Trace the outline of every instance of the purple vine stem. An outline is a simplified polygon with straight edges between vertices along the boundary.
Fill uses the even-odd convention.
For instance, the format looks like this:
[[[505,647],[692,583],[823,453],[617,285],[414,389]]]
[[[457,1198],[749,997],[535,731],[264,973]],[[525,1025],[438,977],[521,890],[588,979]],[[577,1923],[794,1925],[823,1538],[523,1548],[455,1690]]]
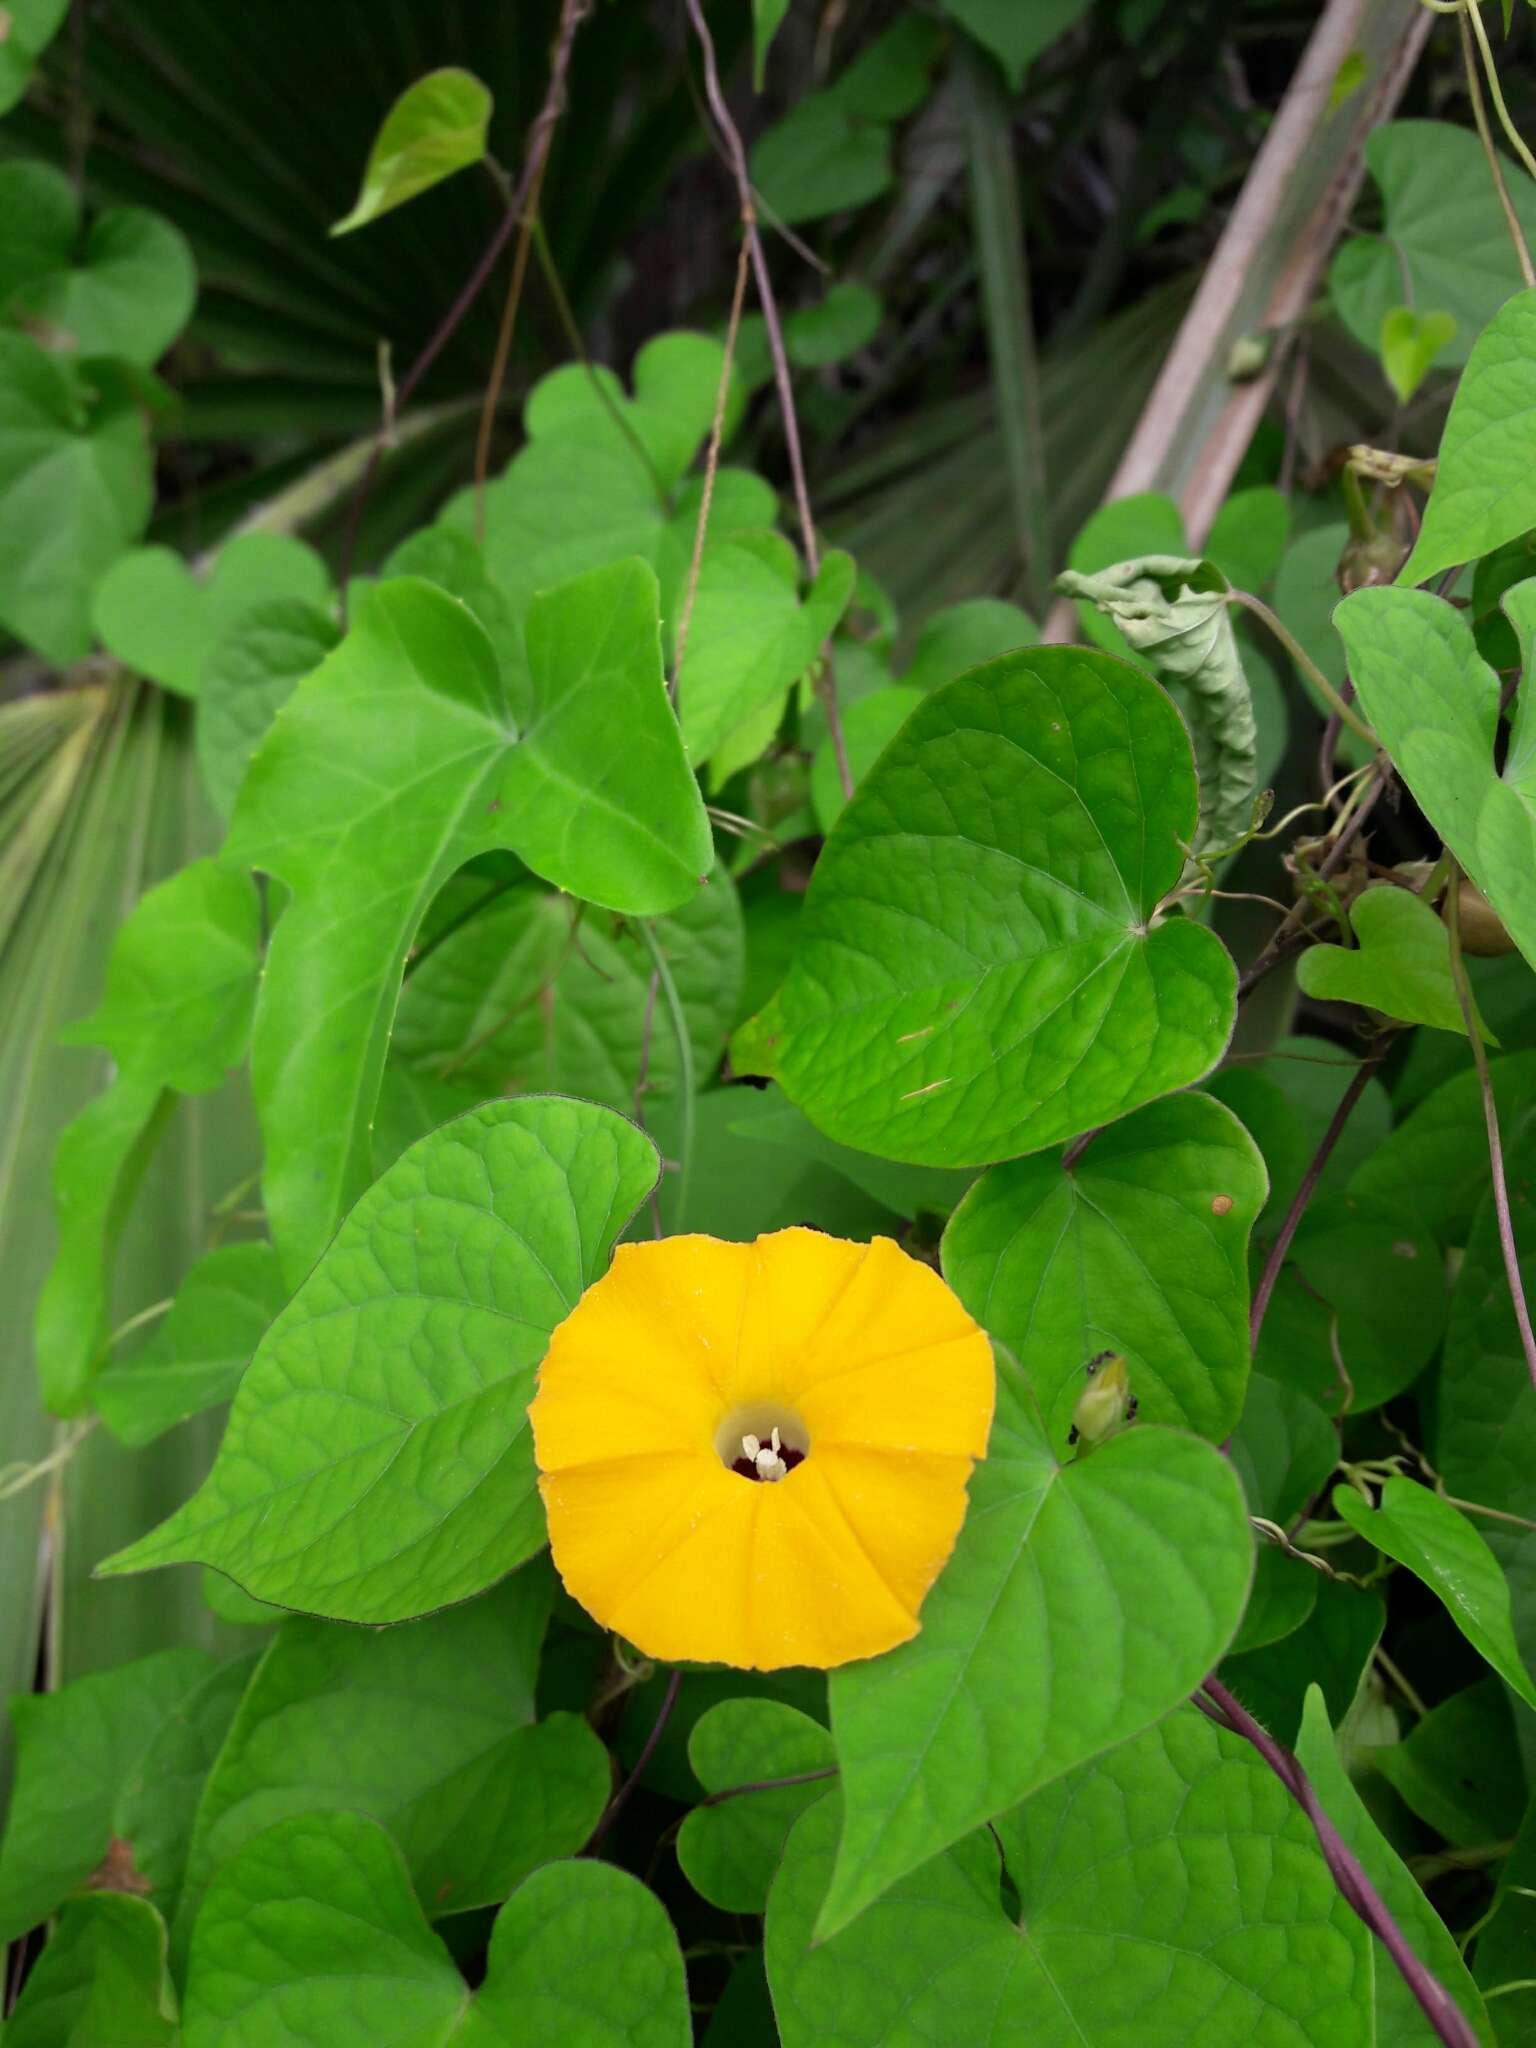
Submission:
[[[1480,2048],[1477,2034],[1440,1982],[1417,1957],[1366,1873],[1323,1808],[1299,1760],[1271,1737],[1229,1690],[1212,1675],[1193,1702],[1212,1719],[1251,1744],[1305,1812],[1317,1836],[1319,1846],[1342,1896],[1370,1931],[1382,1942],[1444,2048]]]
[[[1339,1103],[1292,1200],[1266,1261],[1250,1309],[1250,1349],[1256,1348],[1271,1297],[1291,1243],[1323,1171],[1352,1112],[1382,1057],[1378,1052],[1362,1058]]]
[[[639,1783],[659,1743],[676,1703],[682,1676],[680,1667],[673,1667],[660,1709],[632,1770],[609,1800],[581,1853],[591,1856],[607,1833]]]
[[[814,580],[821,565],[809,496],[788,359],[764,244],[759,230],[745,148],[721,87],[713,39],[703,12],[702,0],[686,0],[687,10],[703,55],[706,100],[737,188],[740,212],[764,321],[803,548],[810,577]],[[853,785],[835,690],[829,680],[821,694],[845,800],[853,795]]]

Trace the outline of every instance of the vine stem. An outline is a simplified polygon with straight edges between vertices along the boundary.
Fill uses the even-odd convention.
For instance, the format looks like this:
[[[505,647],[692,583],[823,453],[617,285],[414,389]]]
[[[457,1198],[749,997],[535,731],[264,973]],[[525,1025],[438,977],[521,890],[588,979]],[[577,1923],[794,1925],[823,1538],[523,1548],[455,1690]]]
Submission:
[[[706,100],[737,189],[742,225],[762,310],[807,572],[814,582],[820,571],[820,553],[812,514],[787,354],[765,249],[759,226],[744,145],[721,88],[713,39],[700,0],[684,0],[703,58]],[[824,654],[819,688],[845,801],[853,796],[853,785],[830,657]]]
[[[1231,590],[1228,601],[1239,605],[1261,621],[1284,649],[1296,667],[1304,673],[1335,715],[1369,746],[1376,748],[1379,744],[1373,730],[1346,701],[1272,609],[1259,598],[1245,591]]]
[[[1463,21],[1468,23],[1480,49],[1491,99],[1507,138],[1529,174],[1536,179],[1536,160],[1525,143],[1511,117],[1504,99],[1496,65],[1480,11],[1480,0],[1463,0],[1461,15]]]
[[[1473,43],[1473,33],[1464,7],[1458,17],[1465,73],[1475,124],[1497,196],[1509,230],[1526,288],[1536,288],[1536,268],[1520,222],[1510,196],[1488,121]]]
[[[1476,2033],[1439,1981],[1417,1957],[1361,1865],[1322,1806],[1299,1759],[1272,1738],[1227,1688],[1211,1675],[1193,1703],[1212,1720],[1248,1741],[1294,1798],[1313,1826],[1320,1848],[1342,1896],[1368,1929],[1381,1941],[1444,2048],[1479,2048]]]
[[[681,1668],[673,1666],[660,1709],[631,1771],[609,1800],[581,1853],[591,1855],[608,1832],[640,1781],[660,1741],[675,1705],[681,1682]]]
[[[397,413],[405,406],[478,297],[527,210],[527,202],[547,148],[549,136],[563,109],[571,52],[577,27],[590,11],[592,0],[565,0],[545,97],[532,128],[518,182],[504,215],[467,280],[394,393],[393,411]],[[341,555],[339,586],[345,591],[351,572],[361,521],[389,435],[381,423],[351,505]]]
[[[669,691],[674,711],[678,712],[680,683],[693,609],[695,604],[723,436],[724,424],[749,267],[750,245],[744,233],[738,260],[725,344],[707,453],[704,478],[684,598],[677,630],[673,672]]]
[[[828,1779],[839,1775],[839,1766],[834,1764],[813,1770],[738,1784],[710,1794],[699,1803],[702,1807],[714,1806],[747,1794],[795,1786]]]
[[[1290,1204],[1280,1230],[1268,1254],[1250,1309],[1250,1349],[1256,1348],[1273,1291],[1289,1248],[1318,1182],[1354,1108],[1381,1059],[1381,1052],[1373,1052],[1362,1059],[1340,1100]]]
[[[1357,799],[1352,799],[1353,807],[1337,825],[1335,841],[1318,867],[1318,878],[1325,881],[1336,871],[1353,841],[1358,835],[1386,786],[1392,770],[1386,756],[1379,756],[1374,767],[1373,779]],[[1301,914],[1302,905],[1297,905],[1272,935],[1267,944],[1239,980],[1237,998],[1240,1003],[1267,973],[1288,955],[1283,941],[1287,928],[1294,925]]]
[[[647,920],[640,923],[643,938],[652,959],[653,971],[667,1007],[678,1053],[681,1126],[678,1145],[678,1170],[675,1214],[680,1224],[686,1225],[695,1121],[695,1079],[692,1047],[686,1017],[671,969],[651,921]]]
[[[1529,1375],[1536,1386],[1536,1341],[1527,1304],[1515,1238],[1495,1099],[1487,1055],[1473,1000],[1461,944],[1460,921],[1460,889],[1464,871],[1454,859],[1450,863],[1446,902],[1446,922],[1449,934],[1452,977],[1470,1043],[1484,1109],[1497,1228],[1514,1312]]]

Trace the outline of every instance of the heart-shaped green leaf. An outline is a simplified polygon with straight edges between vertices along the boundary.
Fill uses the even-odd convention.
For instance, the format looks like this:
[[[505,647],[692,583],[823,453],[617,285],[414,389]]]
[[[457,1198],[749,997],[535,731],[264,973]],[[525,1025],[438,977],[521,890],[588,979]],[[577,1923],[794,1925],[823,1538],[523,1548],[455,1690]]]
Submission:
[[[1236,1632],[1252,1578],[1253,1550],[1241,1491],[1231,1467],[1212,1446],[1173,1430],[1134,1427],[1062,1469],[1010,1369],[1003,1370],[988,1457],[972,1477],[970,1509],[953,1558],[924,1605],[920,1635],[886,1656],[835,1671],[829,1694],[846,1811],[836,1867],[818,1923],[820,1936],[837,1932],[908,1871],[1045,1783],[1152,1724],[1199,1684]]]
[[[143,527],[152,503],[152,472],[147,439],[137,405],[123,380],[93,375],[49,354],[23,335],[0,333],[0,623],[51,661],[62,666],[80,659],[91,647],[90,596],[102,574]]]
[[[1536,856],[1536,758],[1513,750],[1502,776],[1495,770],[1494,748],[1499,716],[1500,680],[1479,655],[1471,625],[1459,609],[1425,592],[1395,587],[1357,590],[1335,612],[1359,698],[1374,728],[1427,817],[1491,905],[1528,961],[1536,963],[1536,902],[1527,884]],[[1536,347],[1536,296],[1532,293],[1532,342]]]
[[[1454,325],[1435,353],[1447,367],[1464,365],[1479,333],[1518,287],[1520,274],[1511,250],[1509,228],[1478,137],[1469,126],[1447,121],[1403,120],[1375,126],[1365,140],[1365,162],[1383,197],[1383,232],[1346,238],[1331,261],[1328,283],[1335,310],[1365,350],[1377,349],[1386,317],[1407,300],[1416,308],[1441,309]],[[1506,159],[1506,186],[1528,237],[1536,237],[1536,196],[1518,168]]]
[[[693,1887],[712,1904],[727,1912],[762,1914],[790,1830],[805,1808],[824,1793],[835,1775],[835,1751],[825,1727],[785,1703],[761,1697],[722,1701],[699,1718],[689,1739],[688,1754],[696,1777],[716,1803],[702,1803],[686,1816],[676,1843],[678,1861]]]
[[[1366,1540],[1415,1574],[1437,1594],[1464,1635],[1520,1697],[1536,1708],[1536,1685],[1521,1659],[1512,1628],[1509,1584],[1495,1556],[1470,1519],[1431,1489],[1401,1477],[1387,1480],[1378,1507],[1373,1510],[1353,1487],[1340,1485],[1332,1492],[1335,1511]]]
[[[1123,1355],[1145,1420],[1182,1426],[1219,1441],[1229,1435],[1241,1412],[1249,1362],[1247,1244],[1268,1188],[1258,1151],[1236,1118],[1208,1095],[1186,1094],[1138,1111],[1101,1132],[1068,1173],[1051,1154],[1003,1165],[982,1176],[956,1210],[943,1237],[944,1274],[976,1319],[1019,1360],[1042,1410],[1050,1440],[1064,1456],[1086,1361],[1106,1349]]]
[[[1396,579],[1401,586],[1422,584],[1451,567],[1485,555],[1536,526],[1536,291],[1526,290],[1509,299],[1478,336],[1456,390],[1440,444],[1435,478],[1416,544]]]
[[[995,1824],[909,1874],[853,1926],[825,1940],[815,1914],[831,1866],[839,1800],[830,1794],[797,1824],[768,1903],[767,1964],[784,2048],[922,2048],[939,2041],[975,2048],[1123,2048],[1243,2047],[1258,2040],[1282,2048],[1373,2039],[1370,1937],[1337,1891],[1305,1816],[1252,1749],[1185,1709],[1037,1794]],[[1018,1905],[999,1892],[1000,1858]],[[1433,2042],[1428,2028],[1403,2041]]]
[[[311,548],[291,536],[258,532],[236,537],[220,550],[206,578],[197,577],[175,550],[161,546],[138,548],[117,561],[98,586],[92,608],[96,630],[110,651],[133,670],[189,697],[200,694],[202,667],[237,619],[250,608],[282,598],[319,606],[329,597],[330,583],[325,564]]]
[[[1457,324],[1454,316],[1444,312],[1419,314],[1409,307],[1395,306],[1382,319],[1378,347],[1385,374],[1402,405],[1410,402],[1436,358],[1454,338]]]
[[[773,1003],[737,1035],[737,1071],[771,1073],[828,1136],[883,1156],[937,1165],[983,1164],[1059,1142],[1195,1080],[1216,1062],[1230,1032],[1236,975],[1214,934],[1178,916],[1156,919],[1161,898],[1176,885],[1198,815],[1191,746],[1174,704],[1144,672],[1098,652],[1047,647],[982,666],[933,694],[914,712],[842,815],[814,870],[791,973]]]
[[[145,366],[155,363],[186,324],[196,298],[197,278],[191,252],[181,232],[154,212],[126,207],[101,214],[94,222],[76,258],[79,223],[76,193],[64,174],[41,162],[20,161],[0,166],[0,315],[54,348],[81,357],[119,357]]]
[[[1465,1035],[1465,1022],[1452,975],[1448,931],[1433,908],[1410,890],[1389,884],[1367,889],[1350,907],[1350,925],[1357,943],[1353,948],[1330,944],[1311,946],[1298,963],[1297,980],[1303,991],[1317,1000],[1351,1002],[1406,1023],[1416,1023]]]
[[[483,158],[493,101],[490,92],[470,71],[445,67],[423,76],[400,94],[386,116],[369,153],[357,201],[351,211],[331,227],[333,237],[353,231]]]
[[[291,1616],[282,1622],[253,1679],[201,1795],[187,1861],[185,1892],[175,1926],[175,1949],[183,1956],[207,1886],[244,1845],[286,1814],[340,1810],[366,1814],[385,1826],[404,1856],[418,1896],[432,1919],[499,1902],[539,1864],[577,1852],[589,1836],[610,1791],[610,1768],[605,1750],[582,1719],[565,1713],[534,1724],[534,1685],[552,1588],[548,1569],[530,1566],[480,1598],[396,1630],[360,1631]]]
[[[657,1897],[628,1873],[601,1861],[559,1862],[531,1875],[501,1910],[492,1935],[485,1980],[473,1996],[423,1916],[399,1852],[378,1824],[353,1813],[333,1813],[285,1818],[250,1841],[216,1878],[195,1928],[185,2002],[185,2048],[238,2048],[242,2042],[278,2040],[299,2048],[572,2048],[573,2043],[624,2042],[636,2048],[686,2048],[692,2036],[682,1960],[672,1928]]]
[[[361,595],[347,640],[289,698],[244,780],[224,858],[275,874],[294,892],[270,945],[253,1041],[253,1076],[266,1150],[263,1186],[271,1229],[292,1283],[303,1277],[374,1170],[370,1131],[405,960],[425,912],[448,877],[475,855],[509,845],[554,882],[621,911],[652,913],[692,896],[713,858],[707,816],[687,764],[661,676],[654,578],[640,563],[625,563],[541,596],[529,624],[537,719],[522,743],[515,742],[503,675],[484,634],[463,605],[415,577],[388,581]]]
[[[341,1619],[374,1623],[414,1617],[481,1591],[536,1552],[545,1537],[525,1411],[550,1332],[605,1267],[615,1238],[656,1179],[657,1153],[639,1128],[609,1111],[558,1097],[490,1102],[417,1143],[360,1199],[324,1257],[268,1334],[240,1385],[217,1461],[202,1489],[166,1523],[98,1568],[113,1573],[193,1561],[216,1565],[261,1600]]]

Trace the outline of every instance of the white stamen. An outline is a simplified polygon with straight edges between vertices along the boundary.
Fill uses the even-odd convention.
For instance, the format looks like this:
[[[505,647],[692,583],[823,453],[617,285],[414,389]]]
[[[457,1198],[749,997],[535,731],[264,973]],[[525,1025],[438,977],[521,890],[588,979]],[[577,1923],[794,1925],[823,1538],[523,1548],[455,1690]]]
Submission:
[[[771,1432],[770,1444],[762,1444],[756,1436],[748,1434],[741,1439],[744,1456],[754,1464],[758,1478],[765,1481],[776,1481],[786,1477],[789,1468],[781,1456],[779,1431],[776,1426]]]

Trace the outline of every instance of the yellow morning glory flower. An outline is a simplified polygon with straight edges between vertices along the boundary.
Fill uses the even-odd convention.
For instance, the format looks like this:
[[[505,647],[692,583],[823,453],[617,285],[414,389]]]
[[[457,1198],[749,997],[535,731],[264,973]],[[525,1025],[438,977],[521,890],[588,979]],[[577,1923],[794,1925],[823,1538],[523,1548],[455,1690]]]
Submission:
[[[915,1635],[922,1601],[949,1555],[965,1513],[967,1478],[985,1449],[995,1393],[990,1344],[937,1273],[882,1237],[865,1246],[796,1227],[741,1245],[693,1235],[625,1246],[552,1337],[530,1413],[554,1560],[569,1592],[598,1620],[656,1659],[721,1662],[741,1667],[832,1666],[879,1653]]]

